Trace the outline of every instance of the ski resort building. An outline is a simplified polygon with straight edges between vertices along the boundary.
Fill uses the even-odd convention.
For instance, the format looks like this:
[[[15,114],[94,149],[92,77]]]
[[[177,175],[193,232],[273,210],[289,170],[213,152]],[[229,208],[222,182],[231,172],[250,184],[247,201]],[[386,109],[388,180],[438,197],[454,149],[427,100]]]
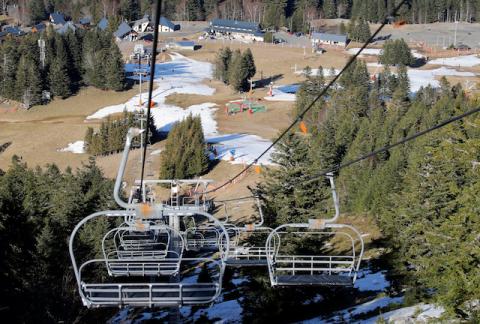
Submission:
[[[150,20],[148,16],[146,16],[141,19],[133,22],[133,24],[132,28],[135,32],[140,33],[144,33],[149,29],[150,25]]]
[[[100,30],[105,31],[108,27],[109,23],[108,19],[104,17],[105,18],[103,18],[98,22],[97,26]]]
[[[174,24],[173,22],[166,18],[162,16],[160,17],[159,32],[172,32],[180,30],[180,25]]]
[[[209,31],[211,34],[220,35],[226,36],[233,39],[242,39],[252,41],[264,41],[264,34],[261,30],[259,24],[257,23],[242,21],[233,20],[217,19],[213,19],[210,23]]]
[[[114,32],[114,36],[116,37],[117,41],[127,40],[130,41],[134,41],[136,40],[138,35],[126,22],[122,22],[119,26],[117,30],[117,31]]]
[[[66,24],[66,23],[64,15],[58,12],[53,12],[55,13],[51,13],[49,18],[51,23],[55,25],[62,25]]]
[[[328,45],[337,46],[345,48],[347,45],[348,40],[346,35],[342,35],[323,33],[314,32],[311,37],[312,47],[316,47],[321,44],[324,45]]]

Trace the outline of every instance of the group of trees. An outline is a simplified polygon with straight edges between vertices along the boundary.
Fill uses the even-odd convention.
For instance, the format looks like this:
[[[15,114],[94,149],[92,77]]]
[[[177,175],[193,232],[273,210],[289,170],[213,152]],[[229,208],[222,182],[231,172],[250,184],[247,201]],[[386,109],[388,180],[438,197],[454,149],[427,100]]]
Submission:
[[[129,128],[132,127],[137,126],[133,113],[124,112],[123,116],[119,118],[110,118],[110,116],[105,120],[103,120],[99,129],[96,133],[92,127],[88,127],[85,136],[84,142],[86,152],[92,155],[105,155],[115,153],[117,153],[122,150],[125,144],[125,139]]]
[[[256,67],[254,61],[253,55],[249,47],[243,53],[238,49],[232,52],[231,48],[227,47],[225,48],[221,48],[218,52],[214,64],[214,78],[221,81],[230,86],[237,91],[247,91],[250,87],[249,81],[256,73]]]
[[[69,169],[62,173],[55,165],[49,165],[44,169],[38,168],[29,168],[18,158],[14,156],[10,169],[0,173],[0,277],[1,288],[0,303],[2,316],[12,322],[37,323],[66,322],[71,323],[77,321],[83,307],[80,301],[68,251],[68,238],[76,224],[85,216],[100,210],[116,209],[116,205],[112,199],[113,181],[106,179],[93,160],[75,172]],[[80,231],[76,241],[75,250],[78,256],[87,256],[93,258],[101,256],[101,239],[110,222],[103,218],[92,222]]]
[[[369,25],[365,19],[361,17],[362,18],[356,19],[352,19],[347,26],[346,29],[349,39],[360,42],[366,42],[371,36],[370,28]]]
[[[384,65],[411,65],[415,63],[415,58],[414,58],[408,45],[402,38],[397,40],[387,40],[383,46],[383,49],[379,58],[379,62]]]
[[[480,116],[472,116],[414,141],[343,169],[336,176],[343,212],[373,217],[384,234],[388,246],[392,252],[389,257],[394,273],[398,274],[408,294],[421,300],[432,299],[444,306],[450,316],[475,319],[475,301],[480,298],[478,287],[480,283],[479,268],[480,263],[478,235],[480,228],[478,212],[480,181],[478,158]],[[356,62],[340,79],[340,87],[331,89],[304,119],[310,134],[305,135],[299,131],[290,133],[280,142],[272,160],[278,165],[264,172],[264,181],[255,189],[263,200],[265,217],[271,223],[298,222],[325,214],[325,205],[331,205],[327,181],[305,182],[322,171],[355,158],[437,124],[441,121],[478,105],[478,101],[466,97],[460,85],[451,86],[444,77],[439,88],[424,87],[412,98],[405,66],[400,65],[395,76],[388,69],[372,82],[364,63]],[[321,72],[307,78],[297,94],[297,112],[301,112],[326,83]]]
[[[70,31],[62,35],[50,28],[42,34],[35,33],[19,38],[7,38],[5,42],[0,45],[0,57],[2,58],[0,66],[0,76],[2,83],[0,90],[1,97],[22,102],[29,106],[42,103],[42,91],[49,91],[53,97],[66,98],[77,91],[81,85],[91,85],[101,89],[107,89],[119,91],[124,89],[125,83],[124,63],[120,51],[111,34],[101,32],[95,29],[87,32],[77,30],[76,32]],[[39,40],[43,40],[45,44],[44,59],[41,55]]]
[[[169,133],[165,144],[165,148],[161,155],[160,179],[187,179],[202,175],[208,170],[209,164],[209,158],[206,152],[206,145],[200,117],[190,115],[182,121],[175,124]]]

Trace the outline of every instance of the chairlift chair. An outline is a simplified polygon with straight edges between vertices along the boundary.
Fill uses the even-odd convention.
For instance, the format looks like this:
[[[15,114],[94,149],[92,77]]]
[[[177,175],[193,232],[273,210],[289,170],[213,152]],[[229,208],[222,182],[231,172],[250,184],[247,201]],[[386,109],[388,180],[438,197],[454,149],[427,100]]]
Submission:
[[[357,276],[364,250],[364,243],[361,235],[353,226],[336,223],[339,216],[339,203],[334,184],[333,175],[329,173],[329,177],[335,209],[335,216],[330,219],[312,219],[307,223],[285,224],[273,229],[266,241],[267,260],[270,280],[272,286],[352,286]],[[308,237],[322,243],[322,239],[329,239],[336,237],[346,240],[351,248],[349,253],[340,255],[333,255],[320,253],[308,255],[284,252],[288,236],[299,240]]]
[[[86,217],[75,226],[69,239],[69,251],[80,296],[84,305],[88,307],[131,306],[174,306],[207,304],[212,302],[220,295],[225,265],[226,252],[229,248],[229,239],[224,226],[210,214],[204,211],[173,208],[162,204],[145,205],[145,201],[139,203],[132,199],[126,202],[121,199],[120,193],[124,171],[133,137],[142,133],[137,129],[129,129],[122,158],[114,189],[114,199],[124,210],[97,212]],[[213,253],[211,257],[186,257],[182,254],[186,243],[178,229],[179,219],[194,215],[202,216],[225,237],[223,246],[218,245],[218,253]],[[77,260],[78,256],[75,252],[75,237],[84,224],[99,218],[110,218],[123,219],[123,225],[108,231],[102,238],[103,258],[95,259]],[[209,271],[213,273],[211,282],[197,282],[196,274],[203,264],[207,264]],[[164,231],[169,231],[170,235],[164,235]],[[102,272],[108,275],[101,276]]]

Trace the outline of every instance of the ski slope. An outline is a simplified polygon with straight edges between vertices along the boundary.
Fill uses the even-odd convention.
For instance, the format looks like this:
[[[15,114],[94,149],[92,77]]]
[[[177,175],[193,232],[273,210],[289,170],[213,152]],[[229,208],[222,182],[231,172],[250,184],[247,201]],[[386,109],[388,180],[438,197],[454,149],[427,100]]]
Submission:
[[[218,154],[217,157],[235,164],[244,164],[253,162],[255,158],[269,146],[272,142],[258,136],[246,134],[221,134],[217,131],[218,126],[215,118],[216,104],[208,102],[191,106],[185,109],[165,103],[167,96],[177,93],[210,96],[214,94],[215,89],[202,83],[212,77],[212,65],[206,62],[202,62],[187,58],[177,53],[171,54],[172,61],[156,65],[155,80],[157,87],[153,92],[152,100],[157,104],[151,111],[157,131],[168,132],[176,122],[181,121],[189,115],[200,116],[202,120],[202,126],[206,140],[210,143],[214,143]],[[140,96],[136,95],[124,104],[115,105],[102,108],[85,119],[89,120],[105,118],[109,115],[126,111],[133,112],[142,109],[146,112],[146,108],[140,107]],[[271,164],[269,152],[259,160],[259,164]],[[138,66],[134,64],[126,65],[126,71],[132,73]],[[143,104],[148,100],[147,93],[142,93],[142,100]],[[291,98],[287,101],[295,101],[295,94],[286,94]],[[234,160],[230,159],[234,150]]]

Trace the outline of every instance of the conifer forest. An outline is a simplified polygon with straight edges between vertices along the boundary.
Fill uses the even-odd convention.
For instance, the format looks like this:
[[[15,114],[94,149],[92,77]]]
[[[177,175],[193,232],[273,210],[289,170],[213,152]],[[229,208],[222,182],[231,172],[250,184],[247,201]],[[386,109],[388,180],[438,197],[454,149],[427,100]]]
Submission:
[[[0,0],[0,319],[4,323],[480,323],[480,0]]]

